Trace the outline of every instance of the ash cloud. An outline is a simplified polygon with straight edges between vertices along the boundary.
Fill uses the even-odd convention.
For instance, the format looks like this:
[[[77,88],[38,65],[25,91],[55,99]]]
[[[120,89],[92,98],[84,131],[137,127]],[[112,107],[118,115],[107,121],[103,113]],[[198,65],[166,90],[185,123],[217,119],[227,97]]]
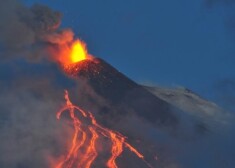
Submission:
[[[59,72],[50,73],[51,71],[51,65],[33,65],[44,69],[40,71],[36,70],[34,73],[31,65],[26,65],[22,68],[18,69],[17,64],[13,64],[13,66],[0,64],[1,70],[8,71],[8,78],[4,77],[1,72],[0,79],[0,133],[1,131],[0,138],[1,139],[0,146],[0,167],[5,168],[17,168],[22,167],[26,168],[31,167],[49,167],[50,156],[57,155],[64,149],[59,145],[65,146],[65,142],[63,137],[67,137],[70,136],[73,130],[68,126],[57,121],[55,117],[55,114],[63,101],[63,86],[60,87],[54,83],[64,76],[59,74]]]
[[[17,0],[9,0],[7,1],[0,1],[0,46],[1,48],[0,59],[3,60],[16,57],[24,57],[29,58],[32,60],[43,56],[48,55],[46,48],[50,45],[61,45],[72,41],[74,36],[73,30],[69,29],[59,29],[61,23],[62,15],[60,12],[53,10],[46,6],[40,4],[36,4],[30,7],[25,6]]]

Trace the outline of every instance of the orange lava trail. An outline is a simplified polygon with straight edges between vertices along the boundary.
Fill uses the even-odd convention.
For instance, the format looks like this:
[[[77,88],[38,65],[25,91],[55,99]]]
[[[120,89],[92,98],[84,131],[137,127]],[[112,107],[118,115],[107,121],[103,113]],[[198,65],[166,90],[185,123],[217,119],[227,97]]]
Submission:
[[[93,123],[96,127],[100,129],[103,136],[108,137],[110,138],[112,142],[112,146],[111,153],[112,154],[107,163],[107,167],[110,168],[117,168],[116,161],[117,157],[121,155],[123,151],[123,144],[125,140],[125,137],[117,134],[111,130],[108,129],[103,127],[97,123],[94,117],[90,112],[89,115],[92,121],[92,125]]]
[[[87,148],[85,155],[82,157],[85,158],[81,161],[80,165],[82,165],[79,167],[90,168],[91,165],[97,156],[98,154],[96,150],[96,146],[95,145],[96,141],[98,138],[99,137],[94,128],[90,127],[89,128],[89,129],[92,135],[92,138],[91,138],[89,146]]]
[[[118,156],[120,156],[123,151],[123,148],[124,138],[122,137],[119,138],[115,133],[111,132],[110,133],[110,137],[112,141],[112,148],[111,152],[112,154],[110,158],[107,163],[107,167],[110,168],[117,168],[116,160]]]
[[[91,167],[98,155],[96,144],[101,135],[107,138],[111,141],[111,149],[110,153],[111,155],[106,163],[107,168],[118,168],[116,160],[123,152],[124,148],[125,147],[135,154],[138,157],[144,161],[149,168],[153,168],[148,162],[144,160],[144,156],[136,149],[127,142],[126,141],[126,137],[117,132],[104,127],[98,124],[94,116],[89,112],[84,111],[80,107],[73,105],[69,98],[69,94],[66,89],[65,94],[66,105],[57,113],[57,119],[60,119],[62,113],[69,110],[70,118],[72,119],[74,128],[74,134],[72,140],[70,149],[68,149],[68,153],[64,159],[54,167],[57,168],[91,168]],[[75,110],[81,113],[81,116],[91,121],[86,123],[79,119],[79,117],[75,115]]]
[[[129,150],[136,154],[139,158],[143,159],[145,157],[140,153],[136,150],[136,149],[126,142],[125,143],[126,147],[130,149]]]
[[[57,113],[57,117],[59,120],[61,115],[65,110],[69,109],[70,115],[71,119],[72,118],[75,131],[74,134],[72,141],[72,145],[69,151],[69,152],[64,160],[60,163],[58,165],[56,168],[62,168],[63,166],[63,165],[67,164],[67,166],[65,166],[63,167],[69,168],[71,168],[77,156],[77,152],[79,149],[84,143],[86,139],[86,134],[81,128],[81,122],[75,115],[75,109],[79,110],[84,117],[86,117],[86,113],[81,109],[78,107],[74,106],[71,102],[69,98],[68,92],[66,89],[65,94],[65,96],[66,104],[64,108]],[[79,142],[78,139],[78,135],[80,131],[82,134],[82,138]]]

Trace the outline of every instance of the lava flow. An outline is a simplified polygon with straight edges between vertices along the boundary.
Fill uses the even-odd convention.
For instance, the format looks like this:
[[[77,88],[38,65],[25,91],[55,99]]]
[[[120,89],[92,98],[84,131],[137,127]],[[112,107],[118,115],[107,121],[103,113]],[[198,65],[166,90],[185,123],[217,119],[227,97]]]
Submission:
[[[116,161],[119,156],[123,153],[125,147],[128,149],[145,162],[147,166],[151,168],[152,166],[145,161],[143,155],[136,149],[130,144],[126,141],[126,137],[117,132],[104,127],[98,124],[93,114],[85,111],[78,106],[74,105],[70,100],[68,91],[66,89],[65,94],[66,105],[57,113],[57,119],[60,119],[62,113],[68,111],[73,124],[74,130],[74,134],[67,154],[62,158],[65,158],[59,162],[54,168],[90,168],[98,156],[99,152],[98,151],[97,144],[98,140],[105,137],[111,142],[110,156],[107,160],[106,165],[107,168],[119,168]],[[79,114],[75,114],[76,111]]]

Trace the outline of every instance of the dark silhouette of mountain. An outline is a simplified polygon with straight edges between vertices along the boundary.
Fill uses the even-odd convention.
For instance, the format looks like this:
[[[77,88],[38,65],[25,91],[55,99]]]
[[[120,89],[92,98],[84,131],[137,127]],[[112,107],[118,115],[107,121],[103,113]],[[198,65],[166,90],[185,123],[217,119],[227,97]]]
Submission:
[[[191,167],[193,164],[186,162],[189,156],[193,163],[201,155],[202,149],[207,147],[212,137],[218,138],[216,133],[225,128],[223,124],[226,120],[226,112],[220,108],[215,104],[206,100],[187,89],[169,89],[161,87],[148,87],[138,84],[127,77],[102,59],[98,58],[92,58],[77,63],[69,67],[66,72],[74,78],[84,81],[85,87],[89,86],[88,90],[81,88],[79,94],[80,98],[78,103],[87,109],[91,109],[99,122],[103,125],[109,128],[117,131],[125,135],[132,144],[144,154],[147,161],[154,167],[160,167],[164,168],[175,167]],[[132,167],[141,168],[148,168],[143,162],[139,162],[135,157],[125,152],[118,163],[122,168]],[[215,143],[204,155],[206,157],[212,157],[211,151],[214,147],[219,145]],[[213,165],[214,163],[208,159],[205,163],[202,158],[199,165]],[[181,161],[177,159],[179,152],[182,157]],[[96,95],[89,93],[91,88]],[[191,151],[199,150],[196,154]],[[100,102],[99,98],[103,99]],[[85,102],[83,99],[87,99]]]
[[[102,59],[98,58],[94,58],[92,59],[88,59],[75,64],[73,66],[68,73],[74,77],[77,77],[81,79],[87,80],[88,84],[92,87],[97,94],[108,101],[115,109],[115,107],[119,109],[120,113],[125,113],[126,109],[130,109],[134,111],[137,115],[149,121],[154,124],[160,125],[171,126],[175,126],[178,122],[176,115],[172,112],[180,110],[154,95],[143,87],[132,80],[128,78]]]
[[[185,128],[190,128],[187,134],[203,134],[209,131],[212,122],[217,122],[222,117],[222,109],[215,107],[211,108],[211,103],[203,99],[192,92],[187,92],[171,91],[171,96],[161,96],[164,95],[168,95],[169,89],[149,89],[149,88],[138,84],[127,77],[102,59],[98,58],[92,58],[76,63],[66,71],[72,76],[88,82],[86,83],[101,97],[111,104],[108,108],[102,108],[99,112],[105,115],[103,123],[108,123],[109,119],[113,120],[118,119],[119,116],[124,116],[131,113],[152,124],[157,127],[162,127],[174,132],[174,134],[182,134],[181,130]],[[200,105],[198,103],[206,105],[204,108]],[[177,104],[175,100],[179,100]],[[108,124],[108,126],[112,126],[112,124]]]

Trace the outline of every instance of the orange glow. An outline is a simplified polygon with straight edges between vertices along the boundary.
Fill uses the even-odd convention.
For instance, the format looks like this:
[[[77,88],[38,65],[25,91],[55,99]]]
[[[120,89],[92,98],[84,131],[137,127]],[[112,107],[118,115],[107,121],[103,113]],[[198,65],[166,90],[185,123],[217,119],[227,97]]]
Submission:
[[[87,52],[86,48],[85,43],[84,43],[79,40],[78,40],[74,42],[71,48],[70,58],[72,63],[75,63],[86,59],[87,57]]]
[[[144,156],[140,153],[133,147],[129,144],[127,143],[125,143],[126,147],[130,149],[130,151],[131,151],[136,154],[139,158],[144,158]]]
[[[74,135],[72,140],[72,144],[68,154],[67,155],[65,159],[56,166],[56,168],[63,168],[63,165],[66,165],[66,168],[71,168],[73,165],[77,156],[77,152],[81,146],[83,146],[84,143],[86,139],[86,133],[81,128],[81,122],[75,115],[75,109],[77,109],[85,118],[86,116],[86,115],[84,111],[78,107],[74,106],[71,102],[69,98],[68,92],[66,89],[65,94],[66,106],[60,110],[57,114],[57,119],[60,119],[60,117],[63,111],[69,109],[71,119],[73,120],[74,129],[75,129]],[[80,131],[82,135],[80,138],[78,137],[79,133]],[[79,138],[79,142],[78,140]]]
[[[56,49],[52,47],[51,49],[49,46],[48,51],[49,52],[50,52],[53,60],[59,62],[63,67],[67,67],[75,63],[82,61],[91,57],[92,56],[89,56],[86,46],[86,44],[82,41],[78,39],[72,42],[59,46]]]
[[[119,157],[123,151],[123,149],[124,137],[120,137],[120,138],[117,136],[118,135],[112,132],[110,132],[110,136],[113,144],[112,145],[111,153],[113,154],[111,156],[107,163],[107,167],[110,168],[118,168],[118,167],[116,163],[117,156],[118,157]]]
[[[91,131],[92,136],[90,142],[90,143],[87,148],[86,152],[83,157],[83,159],[80,163],[81,166],[78,167],[86,168],[90,168],[91,166],[91,165],[97,156],[98,155],[96,149],[96,141],[98,138],[99,137],[97,132],[96,132],[94,128],[90,127],[89,128],[90,133]]]
[[[143,160],[149,168],[153,168],[150,164],[144,160],[144,156],[136,149],[126,141],[126,137],[117,132],[104,127],[98,124],[93,114],[85,111],[78,106],[74,105],[70,100],[68,91],[66,89],[65,94],[66,105],[57,113],[57,119],[60,119],[62,112],[68,111],[74,127],[74,134],[68,149],[68,154],[65,155],[61,161],[51,168],[71,168],[75,167],[84,168],[91,168],[95,160],[99,154],[97,146],[97,140],[103,137],[108,138],[111,143],[110,156],[106,163],[107,168],[118,168],[116,160],[123,152],[125,147],[139,158]],[[78,114],[74,115],[77,110]],[[84,122],[81,118],[85,118]]]

